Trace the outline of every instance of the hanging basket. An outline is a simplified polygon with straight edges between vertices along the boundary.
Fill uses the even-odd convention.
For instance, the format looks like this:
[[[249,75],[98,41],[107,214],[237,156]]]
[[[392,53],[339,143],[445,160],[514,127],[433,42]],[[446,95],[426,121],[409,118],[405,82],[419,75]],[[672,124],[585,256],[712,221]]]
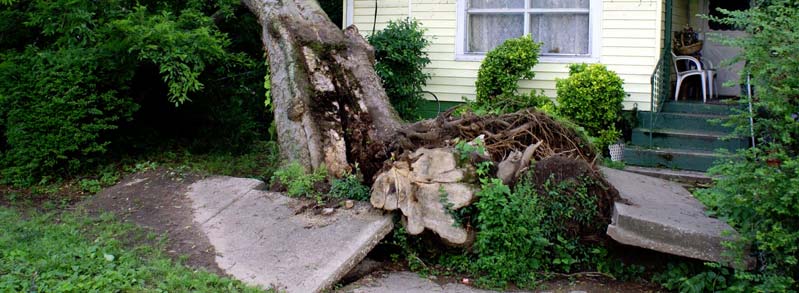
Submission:
[[[609,146],[609,151],[611,159],[611,161],[617,162],[619,161],[623,161],[624,159],[624,144],[622,143],[618,143]]]
[[[681,47],[676,50],[679,55],[692,55],[702,50],[703,45],[703,41],[698,41],[695,43],[690,45],[684,46]]]

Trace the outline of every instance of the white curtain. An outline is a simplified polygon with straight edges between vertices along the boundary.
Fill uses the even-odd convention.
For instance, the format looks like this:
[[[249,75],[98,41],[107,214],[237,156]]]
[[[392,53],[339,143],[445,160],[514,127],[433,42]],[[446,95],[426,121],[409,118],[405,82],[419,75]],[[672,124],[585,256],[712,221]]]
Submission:
[[[535,14],[531,15],[530,24],[530,33],[535,41],[543,43],[541,50],[542,54],[589,54],[589,14],[559,14]]]
[[[525,8],[524,0],[469,0],[469,8],[483,9],[492,8]]]
[[[522,36],[526,32],[532,35],[533,40],[544,43],[541,50],[542,54],[555,54],[582,55],[590,53],[589,14],[590,0],[469,0],[469,9],[502,9],[506,8],[521,9],[525,8],[525,1],[530,1],[529,8],[534,9],[585,9],[586,12],[543,12],[530,14],[530,28],[524,29],[524,13],[468,13],[468,52],[487,52],[508,39]]]
[[[516,38],[524,35],[524,15],[520,13],[518,14],[473,14],[469,16],[469,52],[487,52],[499,45],[509,38]]]

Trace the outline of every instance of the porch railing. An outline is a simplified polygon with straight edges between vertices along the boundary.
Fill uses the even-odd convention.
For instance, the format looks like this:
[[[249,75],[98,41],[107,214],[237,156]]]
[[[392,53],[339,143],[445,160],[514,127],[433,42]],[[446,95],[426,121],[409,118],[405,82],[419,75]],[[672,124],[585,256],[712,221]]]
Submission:
[[[652,94],[651,94],[649,122],[649,141],[650,147],[653,146],[653,133],[652,129],[656,127],[660,112],[666,100],[670,99],[671,87],[671,72],[672,56],[671,52],[672,48],[672,13],[673,0],[666,0],[665,7],[665,11],[664,36],[663,49],[654,71],[651,77]]]

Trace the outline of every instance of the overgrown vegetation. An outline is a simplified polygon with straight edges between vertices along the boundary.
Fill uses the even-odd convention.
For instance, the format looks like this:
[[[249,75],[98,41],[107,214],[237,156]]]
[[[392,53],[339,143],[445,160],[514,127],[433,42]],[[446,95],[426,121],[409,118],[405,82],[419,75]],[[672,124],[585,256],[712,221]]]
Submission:
[[[554,104],[544,95],[535,91],[525,94],[518,94],[518,80],[523,79],[532,79],[535,75],[533,68],[538,62],[541,44],[535,43],[529,35],[518,38],[509,39],[499,46],[487,53],[479,69],[476,84],[476,101],[470,106],[476,113],[491,113],[495,114],[515,112],[527,108],[539,108],[545,111],[551,110]]]
[[[521,288],[535,288],[540,282],[559,275],[589,271],[611,277],[627,279],[640,277],[643,270],[641,266],[627,265],[610,255],[609,249],[603,244],[604,230],[609,222],[610,208],[615,193],[598,182],[590,166],[583,161],[557,156],[546,159],[533,166],[513,185],[507,185],[493,176],[494,168],[492,162],[475,159],[485,155],[486,147],[480,138],[470,141],[459,140],[455,144],[459,165],[473,169],[480,186],[477,202],[468,209],[448,210],[457,224],[476,231],[475,243],[468,249],[443,249],[421,239],[409,237],[396,231],[389,242],[405,255],[411,268],[424,274],[464,274],[475,276],[477,286],[493,288],[506,288],[511,284]],[[445,193],[442,197],[442,205],[447,206]]]
[[[0,248],[0,292],[139,292],[144,291],[169,292],[262,292],[262,290],[248,287],[240,282],[202,270],[195,270],[173,262],[163,254],[158,240],[127,224],[121,224],[107,214],[96,220],[80,212],[68,212],[59,214],[30,212],[23,217],[19,212],[0,206]]]
[[[425,50],[431,42],[424,37],[425,30],[418,21],[409,19],[390,21],[385,29],[369,36],[368,41],[375,49],[375,71],[381,77],[384,87],[392,105],[404,120],[419,120],[419,107],[424,100],[422,90],[430,76],[422,70],[431,62]]]
[[[261,60],[260,28],[254,18],[236,1],[144,1],[137,2],[103,1],[16,1],[0,4],[0,138],[0,183],[29,186],[77,176],[122,156],[168,146],[182,146],[200,153],[219,150],[240,152],[248,149],[252,142],[263,136],[268,120],[263,109],[262,75],[266,71]]]
[[[721,161],[710,172],[718,176],[713,187],[697,192],[698,198],[707,205],[714,215],[725,220],[742,235],[740,243],[729,243],[730,253],[739,264],[747,256],[742,248],[751,243],[751,254],[757,261],[756,270],[750,271],[725,269],[713,264],[708,268],[672,270],[672,274],[660,280],[666,285],[684,292],[717,291],[746,292],[799,292],[799,157],[799,80],[799,44],[795,41],[799,36],[799,8],[795,1],[775,0],[771,1],[755,1],[752,9],[745,11],[721,11],[725,17],[713,20],[747,31],[746,37],[722,40],[728,45],[741,48],[741,54],[736,61],[745,61],[746,65],[743,74],[751,73],[756,95],[754,102],[754,124],[757,146],[740,152],[738,159]],[[749,112],[743,112],[728,123],[736,127],[740,135],[749,137]]]
[[[594,139],[593,143],[603,152],[607,152],[607,147],[617,141],[621,136],[621,131],[615,127],[622,117],[622,103],[626,95],[624,91],[622,79],[614,72],[608,70],[603,64],[572,64],[570,68],[570,76],[565,79],[558,79],[556,83],[558,102],[557,112],[562,116],[570,119],[585,129]]]
[[[327,169],[323,166],[312,172],[307,172],[305,167],[295,161],[275,171],[272,180],[273,184],[277,183],[285,187],[287,195],[291,197],[304,197],[313,198],[321,202],[321,193],[316,185],[325,182],[328,175]]]
[[[364,185],[357,175],[354,175],[358,173],[356,168],[356,172],[347,174],[340,178],[331,180],[331,184],[330,195],[335,198],[348,199],[362,201],[368,201],[370,197],[370,188]]]

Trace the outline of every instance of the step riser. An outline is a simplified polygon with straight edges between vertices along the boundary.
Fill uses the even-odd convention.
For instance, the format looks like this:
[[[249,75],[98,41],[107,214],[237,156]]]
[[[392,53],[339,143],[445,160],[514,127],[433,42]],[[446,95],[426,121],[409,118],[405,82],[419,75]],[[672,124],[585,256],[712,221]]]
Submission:
[[[705,172],[709,168],[720,158],[715,156],[699,154],[685,154],[659,153],[652,150],[640,149],[625,149],[624,154],[625,163],[630,165],[663,168],[688,170]]]
[[[685,113],[700,114],[723,115],[730,115],[735,114],[734,109],[738,107],[737,105],[725,106],[727,105],[714,105],[708,104],[690,103],[669,102],[665,103],[661,112],[668,113]]]
[[[716,132],[731,133],[733,129],[722,125],[710,122],[709,119],[716,119],[719,117],[711,116],[696,116],[674,113],[659,113],[655,121],[650,120],[650,112],[643,112],[638,115],[639,127],[643,128],[666,128],[679,130],[698,131],[696,132],[707,131]],[[650,125],[653,121],[656,127]]]
[[[652,138],[652,145],[662,148],[685,149],[693,150],[714,151],[718,149],[726,149],[732,151],[742,148],[748,147],[745,140],[739,139],[723,140],[710,136],[694,136],[680,135],[659,133],[655,132]],[[632,137],[632,144],[642,146],[650,146],[650,141],[649,132],[639,129],[634,129]]]

